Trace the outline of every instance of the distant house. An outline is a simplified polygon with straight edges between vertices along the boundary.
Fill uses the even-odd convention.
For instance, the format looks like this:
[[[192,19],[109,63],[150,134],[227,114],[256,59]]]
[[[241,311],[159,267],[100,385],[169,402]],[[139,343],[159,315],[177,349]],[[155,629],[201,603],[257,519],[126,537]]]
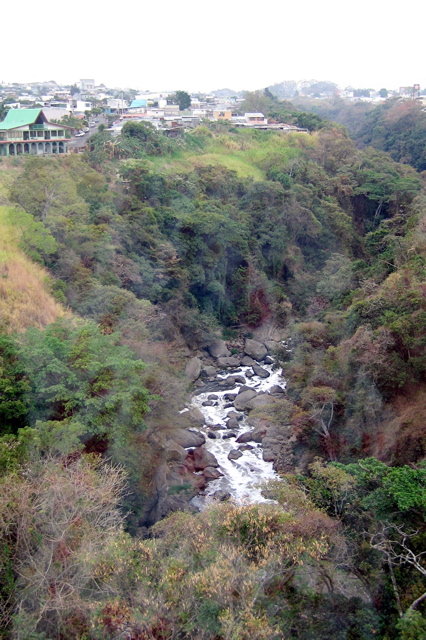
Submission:
[[[95,80],[93,79],[80,79],[80,91],[85,92],[89,91],[93,91],[95,88]]]
[[[34,155],[53,154],[63,154],[67,152],[67,141],[71,136],[71,131],[69,127],[49,122],[42,109],[10,109],[4,121],[0,123],[0,156]]]
[[[231,121],[232,119],[232,110],[222,109],[214,109],[213,112],[213,120],[226,120]]]
[[[128,103],[122,99],[120,98],[109,98],[107,101],[107,106],[109,110],[110,113],[114,113],[121,112],[128,107]]]
[[[245,113],[244,116],[245,120],[247,124],[268,124],[268,120],[267,119],[264,115],[263,113]]]
[[[147,104],[147,99],[134,99],[131,103],[129,109],[134,109],[143,110],[146,108]]]
[[[92,108],[92,102],[83,100],[74,100],[73,103],[73,109],[78,112],[84,113],[86,111],[90,111]]]

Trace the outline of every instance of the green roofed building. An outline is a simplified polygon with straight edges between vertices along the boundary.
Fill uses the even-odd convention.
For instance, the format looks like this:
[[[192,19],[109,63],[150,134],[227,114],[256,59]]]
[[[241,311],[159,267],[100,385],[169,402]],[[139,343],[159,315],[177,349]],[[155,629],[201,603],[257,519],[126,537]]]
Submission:
[[[67,141],[71,136],[71,129],[65,126],[49,122],[41,109],[10,109],[4,121],[0,123],[0,156],[63,154],[67,152]]]

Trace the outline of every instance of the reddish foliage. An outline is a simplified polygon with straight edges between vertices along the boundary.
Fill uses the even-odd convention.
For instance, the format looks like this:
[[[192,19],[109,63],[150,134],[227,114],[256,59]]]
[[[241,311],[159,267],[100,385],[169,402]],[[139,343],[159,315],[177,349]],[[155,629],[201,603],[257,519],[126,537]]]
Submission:
[[[103,455],[107,452],[109,444],[107,437],[103,436],[94,436],[88,440],[85,444],[84,453],[94,453],[99,455]]]
[[[331,519],[324,513],[317,511],[312,511],[292,521],[286,522],[286,530],[296,537],[315,539],[319,538],[323,535],[327,536],[333,536],[339,530],[339,522]]]
[[[81,456],[81,452],[79,451],[75,451],[62,458],[62,463],[65,468],[70,466],[76,462]]]
[[[107,603],[102,610],[102,623],[107,630],[111,633],[123,632],[124,630],[128,628],[129,623],[130,611],[127,606],[118,602]]]
[[[252,292],[249,297],[247,315],[247,321],[248,325],[255,328],[261,325],[271,314],[271,309],[264,290],[259,289]]]

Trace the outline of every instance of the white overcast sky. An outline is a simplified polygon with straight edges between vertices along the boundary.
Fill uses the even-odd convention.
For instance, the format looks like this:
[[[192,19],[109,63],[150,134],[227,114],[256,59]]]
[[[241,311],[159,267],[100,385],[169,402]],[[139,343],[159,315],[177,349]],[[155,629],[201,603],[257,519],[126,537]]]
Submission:
[[[342,86],[351,85],[357,88],[395,88],[420,83],[423,89],[426,85],[424,29],[426,6],[423,0],[407,0],[402,3],[391,0],[360,0],[346,3],[339,0],[307,0],[296,2],[221,0],[205,2],[198,0],[128,0],[124,2],[109,2],[44,0],[38,3],[23,0],[17,5],[10,0],[2,4],[2,24],[0,82],[27,82],[51,80],[66,84],[73,83],[82,78],[94,78],[97,84],[103,83],[110,87],[130,87],[143,90],[180,89],[191,91],[203,91],[227,87],[236,90],[261,88],[285,80],[331,80]]]

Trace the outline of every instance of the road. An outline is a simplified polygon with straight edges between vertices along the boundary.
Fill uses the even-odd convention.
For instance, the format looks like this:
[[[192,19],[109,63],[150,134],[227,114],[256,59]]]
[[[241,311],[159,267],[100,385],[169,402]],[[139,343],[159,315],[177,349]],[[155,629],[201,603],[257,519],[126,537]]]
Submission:
[[[107,118],[102,115],[101,115],[95,117],[99,117],[99,121],[96,125],[96,127],[90,128],[90,131],[82,137],[74,138],[73,136],[67,144],[69,150],[79,149],[85,146],[89,138],[93,135],[98,132],[98,127],[101,123],[107,126],[108,122]]]

